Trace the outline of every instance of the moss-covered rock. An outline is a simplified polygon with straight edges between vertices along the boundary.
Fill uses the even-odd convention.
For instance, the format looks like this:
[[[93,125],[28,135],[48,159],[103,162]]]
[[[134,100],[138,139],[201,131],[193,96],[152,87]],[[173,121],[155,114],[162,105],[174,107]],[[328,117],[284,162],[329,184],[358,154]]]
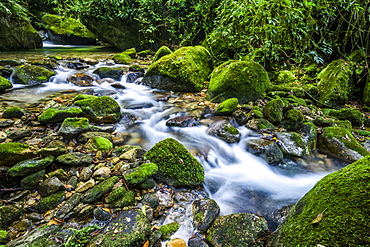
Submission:
[[[2,116],[4,118],[20,118],[24,115],[24,111],[19,107],[15,106],[13,107],[7,108],[4,112]]]
[[[202,166],[198,160],[190,154],[188,150],[179,142],[171,138],[168,138],[164,140],[159,142],[152,147],[149,151],[145,153],[144,158],[154,163],[158,166],[158,172],[154,175],[155,179],[166,184],[177,187],[194,187],[203,183],[204,179],[204,170]]]
[[[269,246],[316,246],[319,244],[325,246],[370,246],[369,229],[369,223],[368,219],[370,215],[368,208],[370,199],[367,193],[370,189],[370,155],[355,162],[336,172],[329,174],[319,181],[292,209],[284,222],[277,230],[269,241]]]
[[[358,110],[349,108],[342,108],[344,109],[336,110],[332,110],[327,114],[340,120],[348,120],[355,126],[361,126],[364,124],[365,118],[364,114]]]
[[[135,200],[135,192],[131,190],[128,191],[125,187],[119,187],[114,190],[106,197],[105,198],[105,202],[111,205],[111,207],[124,207],[133,205],[133,204]]]
[[[44,213],[49,210],[53,209],[61,203],[65,198],[65,192],[60,192],[53,194],[44,198],[35,206],[35,210],[40,213]]]
[[[93,151],[101,151],[105,152],[109,151],[113,149],[113,143],[109,140],[106,138],[98,136],[97,136],[89,139],[87,143],[84,145],[84,149],[86,150]]]
[[[216,115],[229,115],[231,114],[237,109],[238,105],[239,102],[237,98],[230,98],[220,103],[220,104],[217,108],[215,112]]]
[[[275,141],[264,139],[260,138],[262,139],[253,139],[247,140],[246,145],[246,150],[251,153],[265,160],[267,163],[272,164],[276,164],[282,161],[284,157],[284,155]]]
[[[310,150],[308,148],[307,143],[303,140],[302,136],[295,132],[291,132],[287,133],[283,132],[277,132],[276,135],[280,147],[282,151],[285,155],[297,157],[303,157],[309,154]]]
[[[8,232],[4,230],[0,230],[0,244],[3,243],[5,243],[8,237]]]
[[[54,156],[48,156],[48,157],[41,159],[35,159],[25,160],[18,163],[12,167],[8,170],[8,175],[12,177],[21,176],[26,176],[36,172],[44,169],[48,166],[51,165],[54,160]]]
[[[101,199],[102,199],[103,196],[111,191],[114,185],[118,180],[118,176],[114,176],[100,183],[94,187],[87,191],[82,199],[82,201],[86,203],[90,203],[95,202]]]
[[[120,80],[125,70],[126,72],[127,70],[127,68],[119,67],[100,67],[92,72],[100,76],[100,78],[112,78],[118,81],[119,80]]]
[[[37,172],[29,175],[27,176],[21,180],[21,187],[24,189],[35,189],[39,183],[40,182],[44,179],[45,174],[45,170],[41,170]]]
[[[168,55],[161,58],[150,65],[143,79],[143,83],[154,88],[166,90],[185,92],[198,92],[202,90],[204,82],[207,81],[209,76],[212,71],[213,61],[211,56],[208,50],[201,46],[197,46],[193,47],[183,47]]]
[[[14,69],[13,80],[14,83],[18,84],[31,85],[29,86],[38,85],[44,83],[48,81],[50,77],[56,75],[56,73],[47,69],[43,67],[32,65],[24,65],[17,67]]]
[[[58,132],[58,134],[62,136],[66,139],[70,139],[75,138],[79,135],[85,131],[89,130],[89,119],[87,118],[73,118],[67,117],[69,118],[65,118]]]
[[[112,59],[116,62],[114,63],[123,64],[129,64],[132,60],[132,59],[128,53],[124,52],[117,54],[112,57]]]
[[[351,162],[353,162],[366,156],[370,154],[354,137],[350,131],[344,128],[340,127],[326,127],[321,134],[318,139],[318,149],[322,152],[337,158],[345,160]]]
[[[288,130],[294,130],[303,122],[304,118],[304,117],[301,111],[296,108],[293,108],[289,110],[284,114],[284,121],[282,121],[282,125]]]
[[[78,152],[71,152],[73,153],[69,153],[61,155],[56,158],[56,161],[61,164],[69,166],[79,166],[77,167],[84,166],[92,165],[93,159],[90,155]]]
[[[47,109],[43,112],[41,114],[38,118],[38,122],[39,121],[46,124],[50,123],[63,122],[64,119],[70,117],[75,117],[79,116],[82,112],[81,108],[77,107],[52,107]]]
[[[276,129],[276,128],[272,123],[265,119],[251,119],[246,123],[246,127],[247,127],[253,130],[258,131],[272,131]]]
[[[1,76],[0,77],[0,92],[4,92],[7,89],[9,89],[13,87],[12,83],[7,79]]]
[[[96,39],[95,35],[91,32],[77,19],[63,16],[59,16],[50,14],[45,14],[42,18],[48,30],[49,39],[53,42],[57,44],[84,45],[92,45],[96,44]]]
[[[6,227],[12,222],[16,220],[21,216],[23,212],[23,208],[16,206],[12,205],[8,205],[6,206],[1,206],[0,209],[0,226],[1,228]]]
[[[144,182],[149,179],[158,171],[158,167],[156,164],[152,163],[145,163],[136,168],[132,169],[134,170],[129,171],[129,174],[125,175],[125,179],[128,185],[135,186],[139,184]]]
[[[226,120],[219,120],[221,121],[216,121],[212,123],[206,131],[207,134],[210,135],[214,136],[228,143],[235,143],[240,141],[240,137],[241,135],[238,129],[228,121]]]
[[[219,217],[220,212],[220,208],[217,203],[213,200],[208,198],[203,199],[197,200],[192,203],[192,208],[193,224],[195,228],[196,229],[201,233],[205,233],[210,226],[214,221],[215,219]]]
[[[334,106],[338,106],[343,105],[348,103],[350,98],[352,95],[354,87],[353,86],[353,79],[354,67],[355,63],[340,59],[332,62],[324,69],[318,74],[317,78],[320,80],[317,85],[319,92],[319,101],[327,105]]]
[[[258,99],[268,88],[270,84],[270,80],[266,71],[262,66],[254,62],[230,60],[220,65],[212,72],[207,94],[206,96],[208,100],[215,102],[221,102],[230,98],[237,98],[241,104]]]
[[[0,146],[0,165],[11,166],[19,162],[36,156],[36,155],[33,151],[29,145],[16,142],[12,142],[10,143],[1,143]]]
[[[296,79],[296,78],[293,72],[288,70],[282,70],[284,71],[280,71],[276,80],[276,83],[279,84],[290,83],[295,81]]]
[[[159,230],[161,232],[162,236],[161,238],[164,240],[168,240],[180,227],[180,224],[176,222],[174,222],[164,225],[162,225]]]
[[[277,123],[281,121],[282,121],[283,117],[284,102],[279,98],[278,98],[270,101],[266,104],[263,110],[263,115],[265,119],[272,123]]]
[[[107,96],[95,97],[97,96],[86,98],[87,99],[76,100],[77,96],[74,100],[74,104],[78,106],[82,109],[84,114],[93,122],[104,123],[114,123],[121,117],[120,106],[112,97]]]
[[[154,56],[152,61],[155,62],[161,58],[162,57],[166,55],[168,55],[172,53],[172,51],[168,48],[170,47],[165,46],[161,46],[157,51]]]
[[[252,214],[246,213],[241,213],[239,214],[232,214],[224,216],[217,218],[207,232],[207,241],[211,243],[213,246],[218,247],[231,246],[235,247],[254,246],[263,246],[263,241],[260,239],[267,235],[268,231],[267,221],[263,217]]]

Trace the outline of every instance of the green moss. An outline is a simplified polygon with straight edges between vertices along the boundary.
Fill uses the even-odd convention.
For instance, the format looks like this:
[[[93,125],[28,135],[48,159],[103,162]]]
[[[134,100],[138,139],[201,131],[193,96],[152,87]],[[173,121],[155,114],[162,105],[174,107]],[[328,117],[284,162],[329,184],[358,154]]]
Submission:
[[[35,159],[25,160],[18,163],[12,167],[8,170],[8,175],[12,177],[21,176],[25,176],[44,169],[51,164],[55,160],[54,156],[49,156],[42,159]]]
[[[91,142],[90,149],[91,147],[93,151],[97,151],[99,150],[104,151],[108,151],[112,149],[113,147],[113,145],[111,141],[106,138],[97,136],[98,137],[92,137],[88,142],[86,145]]]
[[[90,203],[95,202],[101,199],[103,196],[111,191],[114,185],[118,180],[118,176],[114,176],[100,183],[85,193],[83,199],[82,197],[82,201],[86,203]]]
[[[290,83],[295,81],[296,79],[294,73],[292,71],[284,70],[282,71],[280,71],[277,78],[276,83],[279,84]]]
[[[208,100],[215,102],[221,102],[230,98],[238,98],[239,102],[244,103],[258,99],[267,89],[270,85],[270,81],[267,73],[262,66],[254,62],[240,61],[232,60],[224,63],[219,66],[212,72],[207,94],[206,96]]]
[[[287,84],[277,85],[270,85],[268,89],[269,92],[277,91],[281,91],[286,92],[290,94],[292,93],[297,97],[301,98],[305,97],[305,92],[302,86],[299,85],[295,83],[285,83]]]
[[[13,87],[12,83],[7,79],[1,76],[0,77],[0,92],[2,92]]]
[[[165,240],[169,239],[171,236],[172,235],[180,228],[180,224],[176,222],[174,222],[164,225],[161,226],[160,229],[159,229],[162,234],[162,239]]]
[[[368,194],[370,187],[370,157],[365,157],[350,165],[321,179],[293,208],[288,216],[287,220],[281,225],[275,238],[271,241],[275,247],[279,244],[283,246],[315,246],[318,244],[325,246],[370,246],[370,240],[368,230],[370,225],[368,219],[370,215],[368,208],[370,201]],[[311,223],[319,214],[323,215],[322,219],[316,224]]]
[[[132,62],[132,58],[127,53],[123,52],[118,54],[117,54],[112,57],[112,59],[116,62],[114,63],[123,64],[128,64]]]
[[[216,112],[218,114],[226,114],[224,115],[230,114],[236,110],[239,102],[237,98],[231,98],[224,101],[217,107]]]
[[[0,209],[0,227],[6,227],[12,222],[16,220],[22,215],[23,211],[23,209],[22,208],[10,205],[8,206],[1,206]]]
[[[131,173],[125,176],[125,179],[128,184],[134,186],[144,182],[149,179],[158,171],[158,167],[156,164],[152,163],[146,163],[139,166],[139,167],[134,169]]]
[[[13,142],[9,143],[1,143],[0,146],[0,159],[2,156],[2,154],[9,154],[20,153],[25,150],[29,148],[29,145],[16,142]]]
[[[58,192],[42,199],[35,207],[36,211],[37,211],[40,213],[44,213],[48,211],[49,210],[53,209],[57,206],[64,200],[65,196],[65,192]]]
[[[105,199],[105,201],[113,207],[119,207],[119,208],[133,205],[135,200],[135,192],[130,190],[129,191],[124,187],[119,187],[111,192]]]
[[[81,108],[77,107],[52,107],[47,109],[38,117],[38,121],[43,122],[51,123],[58,122],[62,122],[65,118],[70,117],[75,117],[79,116],[82,112]]]
[[[73,35],[85,38],[89,38],[94,39],[96,38],[94,34],[87,29],[78,19],[48,14],[43,16],[44,21],[48,27],[48,29],[52,30],[55,34],[68,35],[68,36]]]
[[[56,75],[56,73],[47,69],[43,67],[32,65],[21,65],[23,66],[16,67],[14,70],[13,81],[18,84],[33,85],[37,85],[42,83],[47,82],[50,77]]]
[[[265,106],[263,110],[263,115],[265,119],[272,123],[277,123],[283,120],[283,114],[284,102],[279,98],[278,98],[268,102]]]
[[[294,108],[292,109],[291,109],[284,114],[284,120],[282,123],[285,128],[289,130],[293,130],[295,129],[303,122],[304,118],[303,114],[298,109]]]
[[[79,94],[73,99],[73,103],[74,102],[81,100],[90,99],[94,99],[98,97],[96,96],[95,96],[87,94]]]
[[[182,144],[172,138],[168,138],[154,145],[149,151],[145,153],[144,158],[158,165],[158,172],[154,175],[156,179],[160,181],[176,187],[193,187],[202,184],[204,180],[204,170],[202,166],[198,160],[192,156],[186,148]]]
[[[166,55],[168,55],[172,53],[172,51],[166,46],[161,46],[157,51],[154,56],[153,61],[154,62],[158,60],[162,57]]]
[[[357,126],[361,126],[364,124],[365,118],[364,114],[358,110],[349,108],[343,108],[345,109],[335,110],[331,110],[328,114],[328,115],[336,118],[342,120],[349,120],[353,125]]]
[[[23,110],[19,107],[15,106],[13,107],[7,108],[4,112],[2,117],[5,118],[21,118],[24,114]]]
[[[90,234],[94,231],[101,229],[99,226],[95,225],[91,225],[91,226],[84,227],[78,230],[77,229],[69,228],[69,229],[73,230],[74,234],[68,239],[64,246],[67,247],[82,247],[86,245],[92,237]]]
[[[8,236],[8,232],[4,230],[0,230],[0,243],[5,241],[6,240]]]

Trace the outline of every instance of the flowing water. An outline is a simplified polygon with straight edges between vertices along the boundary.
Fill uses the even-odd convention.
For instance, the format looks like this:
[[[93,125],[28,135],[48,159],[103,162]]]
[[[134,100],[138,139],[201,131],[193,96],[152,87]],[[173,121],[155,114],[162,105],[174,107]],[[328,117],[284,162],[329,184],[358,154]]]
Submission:
[[[85,91],[89,90],[99,95],[111,95],[121,105],[124,116],[135,116],[135,122],[122,121],[116,125],[116,132],[126,134],[125,144],[140,145],[147,149],[151,148],[155,143],[169,137],[177,139],[182,143],[197,157],[204,167],[205,171],[205,177],[204,188],[211,198],[217,201],[223,215],[240,212],[248,212],[262,215],[268,218],[270,213],[288,204],[294,203],[306,193],[321,178],[327,174],[339,168],[337,164],[329,165],[324,169],[315,169],[318,159],[314,159],[302,163],[292,160],[288,160],[276,166],[271,166],[261,159],[247,152],[245,146],[246,140],[250,138],[261,138],[258,134],[242,126],[237,127],[242,134],[240,142],[231,145],[206,133],[207,125],[183,128],[166,126],[166,121],[170,118],[186,114],[190,112],[200,115],[201,107],[196,108],[202,104],[189,97],[182,97],[173,93],[156,90],[140,84],[126,83],[126,76],[122,77],[120,83],[124,85],[126,89],[115,89],[107,83],[81,88],[66,82],[66,78],[70,75],[79,72],[90,74],[99,66],[106,66],[103,60],[110,56],[112,51],[98,51],[94,48],[86,53],[87,47],[73,47],[73,49],[81,49],[77,55],[91,57],[93,53],[98,53],[101,59],[100,63],[82,71],[78,71],[59,66],[57,70],[57,75],[51,78],[50,82],[34,87],[27,87],[16,85],[14,90],[2,95],[7,97],[29,103],[36,103],[48,95],[65,90]],[[66,47],[57,47],[53,46],[32,55],[61,54],[66,51]],[[15,59],[20,54],[13,54]],[[162,101],[166,97],[171,100]],[[145,107],[129,107],[140,105]],[[185,108],[192,105],[191,109]],[[192,234],[187,231],[186,235]]]

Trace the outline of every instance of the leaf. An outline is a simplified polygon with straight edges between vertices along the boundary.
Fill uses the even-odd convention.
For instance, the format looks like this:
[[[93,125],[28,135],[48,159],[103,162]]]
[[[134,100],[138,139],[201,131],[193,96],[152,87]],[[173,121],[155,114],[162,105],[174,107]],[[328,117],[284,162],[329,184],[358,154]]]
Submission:
[[[313,221],[311,221],[311,224],[316,224],[320,222],[321,222],[321,221],[323,217],[323,215],[326,210],[326,208],[323,212],[319,213]]]

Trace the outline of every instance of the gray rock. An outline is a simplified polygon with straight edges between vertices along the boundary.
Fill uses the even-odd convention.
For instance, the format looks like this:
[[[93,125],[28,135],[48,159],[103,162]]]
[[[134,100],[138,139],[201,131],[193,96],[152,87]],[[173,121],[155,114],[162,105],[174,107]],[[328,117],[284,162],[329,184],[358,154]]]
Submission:
[[[209,246],[202,238],[198,237],[194,237],[194,238],[189,239],[187,245],[188,243],[188,247],[209,247]]]
[[[103,181],[109,178],[111,173],[111,169],[107,167],[102,167],[98,169],[92,174],[93,179],[97,180],[98,181]]]
[[[108,212],[104,210],[100,207],[98,207],[94,209],[93,214],[96,220],[101,221],[106,221],[110,219],[111,218],[111,214]]]
[[[88,167],[83,167],[79,175],[79,180],[81,181],[85,181],[89,180],[91,176],[93,173],[93,171]]]
[[[56,177],[52,177],[43,181],[43,183],[38,186],[38,190],[41,196],[44,197],[48,196],[58,191],[66,190],[62,182]]]
[[[278,163],[282,161],[284,157],[284,155],[275,141],[264,139],[249,139],[246,143],[246,149],[251,153],[263,159],[268,163],[270,164],[274,164]]]
[[[205,233],[210,226],[217,217],[219,217],[220,212],[220,208],[214,200],[207,198],[206,199],[198,200],[194,201],[192,205],[193,224],[196,229],[201,233]]]
[[[191,127],[196,126],[200,124],[198,119],[194,116],[181,116],[173,118],[172,118],[168,120],[167,119],[166,126],[173,127]]]
[[[14,120],[10,119],[6,119],[2,118],[1,120],[0,118],[0,127],[8,127],[13,125],[14,124]]]
[[[21,128],[23,129],[12,130],[14,131],[9,132],[8,137],[9,138],[15,140],[19,140],[25,137],[29,137],[32,136],[32,131],[29,129]]]
[[[29,175],[21,180],[21,187],[25,189],[31,190],[36,188],[40,181],[41,182],[44,178],[45,174],[45,170],[42,170],[35,173]]]
[[[57,212],[55,216],[57,217],[55,218],[63,219],[72,211],[75,206],[77,206],[81,199],[83,195],[82,193],[75,193],[77,194],[73,194],[65,203]]]
[[[226,120],[221,120],[213,123],[211,125],[207,130],[207,134],[214,136],[228,143],[235,143],[240,141],[240,133],[231,123]]]
[[[70,153],[61,155],[56,158],[56,161],[64,165],[73,166],[87,166],[92,164],[93,160],[93,158],[89,155],[83,153],[77,152],[74,152]]]
[[[278,143],[281,149],[284,154],[293,156],[298,157],[302,157],[308,155],[309,153],[307,146],[303,139],[299,134],[295,132],[285,133],[281,132],[277,132],[276,134],[277,140],[278,138]]]

